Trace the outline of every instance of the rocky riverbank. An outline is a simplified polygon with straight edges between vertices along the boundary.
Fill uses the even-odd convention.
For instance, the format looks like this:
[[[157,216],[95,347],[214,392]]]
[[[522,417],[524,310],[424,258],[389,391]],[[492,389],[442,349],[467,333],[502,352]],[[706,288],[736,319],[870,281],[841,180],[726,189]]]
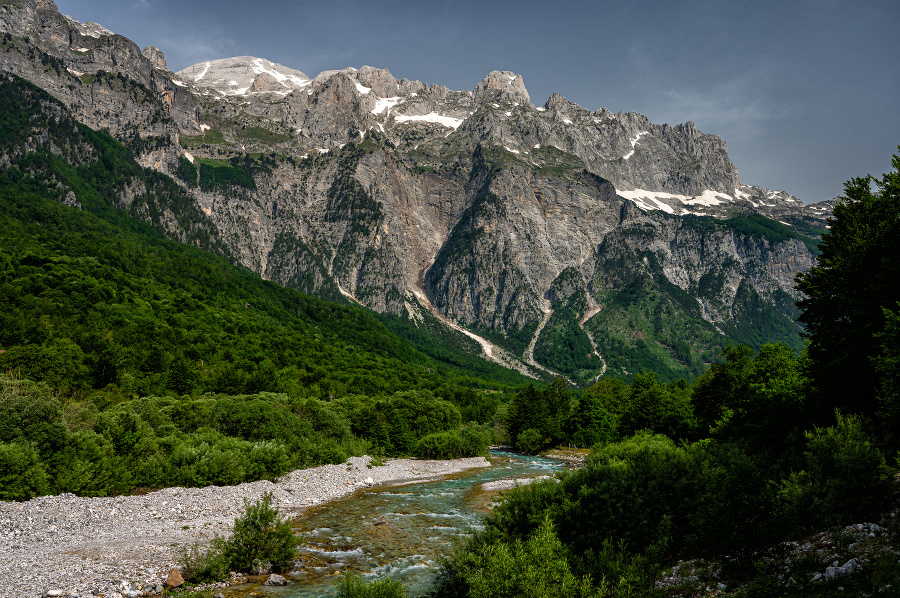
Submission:
[[[540,476],[515,478],[506,478],[481,484],[482,490],[489,491],[508,490],[520,486],[528,485],[545,479],[549,479],[553,476],[545,475]]]
[[[306,508],[348,495],[361,488],[378,484],[419,481],[490,465],[483,457],[442,461],[405,459],[393,460],[379,466],[371,466],[371,457],[350,458],[347,463],[293,471],[275,482],[261,481],[228,487],[168,488],[144,495],[101,498],[80,498],[70,494],[36,498],[24,503],[0,503],[0,598],[56,596],[122,598],[152,594],[161,589],[169,570],[177,565],[179,550],[196,542],[205,543],[217,534],[229,535],[235,517],[242,513],[245,501],[256,501],[267,492],[272,492],[274,505],[285,515],[294,516]]]

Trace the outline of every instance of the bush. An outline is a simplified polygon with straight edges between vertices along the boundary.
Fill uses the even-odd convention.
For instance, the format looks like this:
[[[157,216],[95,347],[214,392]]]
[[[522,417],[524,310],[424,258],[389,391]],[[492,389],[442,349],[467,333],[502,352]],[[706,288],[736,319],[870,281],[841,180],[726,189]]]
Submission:
[[[529,428],[524,430],[516,436],[515,443],[516,450],[522,453],[529,454],[536,454],[542,450],[547,444],[544,437],[539,430],[533,428]]]
[[[37,452],[31,444],[9,443],[11,444],[0,443],[0,500],[12,500],[21,501],[45,494],[48,490],[48,477],[43,467]]]
[[[181,552],[180,559],[183,577],[187,580],[200,582],[224,579],[230,571],[253,573],[269,563],[276,572],[285,572],[294,558],[295,550],[302,540],[293,534],[289,521],[282,520],[277,509],[271,506],[272,493],[265,493],[261,499],[253,504],[245,500],[243,515],[235,519],[234,532],[230,538],[215,537],[206,550],[201,550],[197,544]]]
[[[746,565],[765,548],[783,539],[785,528],[774,514],[777,510],[776,492],[761,461],[753,458],[735,445],[701,442],[690,447],[689,452],[695,467],[693,472],[696,498],[692,500],[686,523],[685,542],[689,556],[712,558],[722,555],[728,555]]]
[[[777,502],[764,470],[758,462],[737,447],[708,441],[680,447],[667,437],[644,432],[624,441],[595,448],[583,469],[564,476],[559,484],[541,483],[510,491],[486,522],[490,538],[504,541],[525,538],[538,527],[544,514],[549,513],[557,527],[560,539],[578,555],[583,555],[588,571],[600,580],[601,571],[594,569],[589,552],[598,550],[608,541],[623,542],[632,555],[641,555],[648,563],[662,563],[672,558],[704,557],[725,553],[745,560],[766,546],[779,530],[774,513]]]
[[[461,451],[461,440],[458,433],[454,432],[442,432],[429,435],[419,440],[415,449],[415,454],[418,458],[431,459],[451,459],[456,457]]]
[[[335,598],[403,598],[406,594],[405,587],[401,581],[390,579],[383,579],[368,581],[363,580],[359,575],[353,572],[347,572],[337,581]]]
[[[196,542],[189,548],[182,548],[179,557],[179,561],[183,578],[196,582],[205,582],[216,581],[226,578],[229,572],[229,561],[226,554],[227,540],[216,535],[206,550],[202,550]]]
[[[470,422],[458,431],[462,441],[463,451],[461,456],[465,456],[469,457],[486,455],[494,436],[494,430],[487,425]]]
[[[284,571],[293,560],[296,548],[301,540],[293,533],[289,521],[281,519],[278,510],[271,506],[272,497],[271,493],[267,493],[256,503],[245,502],[245,514],[236,519],[233,536],[228,540],[225,549],[225,554],[232,570],[250,573],[265,563],[271,563],[274,571]]]
[[[417,457],[431,459],[450,459],[463,457],[483,456],[487,451],[488,446],[493,435],[493,431],[485,425],[471,423],[459,430],[430,434],[419,440],[414,452]]]
[[[792,474],[782,485],[781,492],[787,516],[802,527],[811,528],[820,525],[840,525],[874,516],[887,507],[893,487],[891,471],[886,465],[883,455],[869,440],[858,417],[837,415],[836,425],[825,429],[817,428],[806,433],[807,445],[804,454],[806,469]]]
[[[607,587],[594,590],[589,576],[578,577],[571,571],[567,558],[567,550],[557,537],[551,518],[545,515],[539,527],[525,540],[516,540],[508,542],[485,543],[476,538],[464,547],[457,549],[453,562],[447,565],[440,578],[437,596],[453,596],[464,595],[470,598],[543,598],[552,596],[581,597],[603,596]]]

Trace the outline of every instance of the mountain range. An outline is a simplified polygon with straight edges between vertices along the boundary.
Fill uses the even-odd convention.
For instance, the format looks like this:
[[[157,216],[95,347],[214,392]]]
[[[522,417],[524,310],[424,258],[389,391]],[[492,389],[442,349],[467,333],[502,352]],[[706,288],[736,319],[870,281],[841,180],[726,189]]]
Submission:
[[[205,61],[173,73],[159,48],[141,48],[95,23],[81,23],[59,12],[52,0],[18,0],[0,7],[0,68],[49,92],[82,124],[107,132],[129,149],[140,165],[172,178],[187,199],[175,201],[138,183],[118,189],[113,202],[171,238],[217,253],[264,278],[323,298],[362,305],[380,314],[397,330],[439,327],[472,352],[538,379],[557,375],[584,386],[604,374],[627,378],[646,368],[666,379],[698,376],[726,345],[739,341],[757,347],[770,339],[801,346],[795,316],[794,276],[814,265],[816,244],[836,200],[809,205],[787,193],[742,183],[722,138],[698,131],[694,124],[655,124],[642,114],[585,109],[555,93],[540,106],[533,104],[520,74],[494,70],[470,90],[455,91],[443,86],[395,78],[388,70],[366,67],[321,72],[314,77],[262,58],[236,57]],[[18,164],[27,153],[42,147],[74,164],[98,159],[55,148],[50,135],[36,133],[23,148],[0,157],[5,166]],[[78,189],[63,189],[59,196],[72,207],[83,206]]]

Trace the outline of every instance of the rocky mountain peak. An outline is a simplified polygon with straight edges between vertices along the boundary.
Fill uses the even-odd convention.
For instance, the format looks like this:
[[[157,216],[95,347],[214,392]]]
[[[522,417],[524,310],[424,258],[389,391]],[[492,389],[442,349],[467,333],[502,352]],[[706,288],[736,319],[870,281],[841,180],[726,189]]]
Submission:
[[[650,348],[679,376],[692,373],[716,351],[708,340],[767,303],[772,318],[789,318],[779,307],[792,291],[794,273],[811,265],[813,256],[798,232],[822,230],[830,205],[808,207],[789,194],[741,184],[723,139],[698,131],[693,122],[659,126],[637,112],[589,111],[556,93],[535,110],[520,74],[493,70],[470,92],[395,77],[387,70],[367,66],[322,72],[313,79],[301,72],[259,57],[243,56],[201,62],[174,74],[166,70],[165,55],[152,45],[143,49],[101,27],[52,13],[52,1],[20,0],[0,7],[0,33],[9,33],[0,66],[52,93],[88,125],[107,130],[134,147],[141,163],[179,179],[235,261],[274,281],[322,296],[346,296],[375,310],[420,320],[424,311],[506,337],[504,351],[540,369],[555,368],[586,383],[608,369],[627,375],[642,366],[625,358],[637,347]],[[620,288],[646,280],[641,297],[673,297],[640,307],[683,318],[654,343],[634,335],[610,336],[620,319],[609,301]],[[699,347],[688,359],[674,359],[668,348],[696,325],[705,332],[687,344]],[[729,219],[758,215],[780,220],[761,234],[745,231]],[[695,309],[682,310],[685,295],[703,287]],[[173,238],[187,238],[179,225],[159,221]],[[582,347],[567,361],[554,358],[561,347]],[[219,160],[215,168],[204,159],[191,170],[180,157]],[[127,190],[121,205],[134,205],[134,194]]]
[[[568,100],[559,93],[553,93],[544,104],[542,108],[549,113],[554,113],[559,114],[561,118],[571,117],[578,114],[586,112],[584,108],[575,103]]]
[[[310,84],[310,78],[302,72],[265,59],[247,56],[239,56],[202,62],[188,67],[175,74],[185,83],[189,83],[198,87],[212,89],[223,95],[244,95],[255,92],[269,92],[285,95]]]
[[[149,60],[153,68],[163,70],[168,70],[165,54],[155,46],[149,45],[142,50],[142,55]]]
[[[531,105],[530,97],[525,86],[522,76],[509,71],[492,71],[475,87],[474,94],[476,99],[482,101],[499,96],[503,96]]]
[[[400,87],[398,82],[392,75],[388,69],[380,69],[369,66],[363,66],[357,73],[357,80],[364,86],[373,90],[378,96],[383,98],[396,96]]]
[[[321,84],[335,76],[341,74],[345,75],[352,79],[356,80],[358,75],[358,69],[351,67],[346,67],[342,69],[336,69],[323,71],[316,75],[312,80],[314,84]]]

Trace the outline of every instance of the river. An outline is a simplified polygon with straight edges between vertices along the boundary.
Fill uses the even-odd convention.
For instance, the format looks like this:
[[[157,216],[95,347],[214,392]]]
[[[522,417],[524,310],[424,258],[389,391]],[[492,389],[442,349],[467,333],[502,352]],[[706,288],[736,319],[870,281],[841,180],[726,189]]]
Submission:
[[[439,557],[450,553],[454,538],[479,527],[497,493],[481,490],[482,483],[507,478],[546,475],[565,468],[562,461],[492,451],[493,467],[468,471],[431,482],[364,489],[348,497],[311,509],[293,521],[295,531],[304,535],[305,541],[288,586],[280,588],[256,587],[254,591],[281,598],[331,596],[340,573],[347,570],[357,571],[367,576],[392,576],[406,583],[413,595],[426,591],[430,586],[437,570]]]

